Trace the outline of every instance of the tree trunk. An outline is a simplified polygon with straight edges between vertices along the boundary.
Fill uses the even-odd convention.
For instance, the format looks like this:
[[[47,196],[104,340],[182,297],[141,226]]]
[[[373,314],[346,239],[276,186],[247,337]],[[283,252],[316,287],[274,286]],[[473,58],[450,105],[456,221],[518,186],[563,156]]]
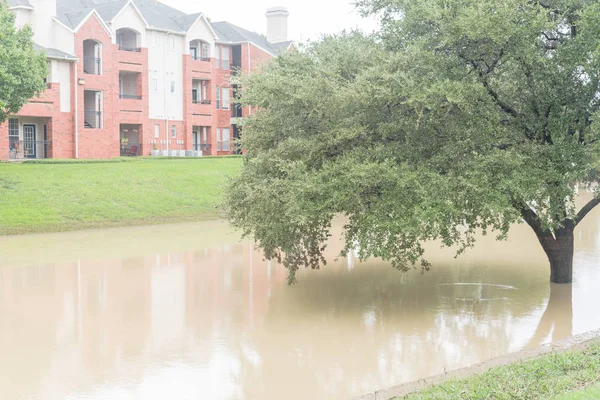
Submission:
[[[555,237],[550,235],[537,236],[550,262],[551,275],[550,279],[552,283],[565,284],[572,284],[573,266],[574,240],[573,227],[565,227],[555,234]]]

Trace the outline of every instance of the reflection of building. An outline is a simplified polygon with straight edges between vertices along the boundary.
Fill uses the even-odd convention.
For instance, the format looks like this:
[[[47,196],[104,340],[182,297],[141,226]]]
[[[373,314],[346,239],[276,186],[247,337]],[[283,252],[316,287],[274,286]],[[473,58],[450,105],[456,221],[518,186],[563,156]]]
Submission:
[[[0,398],[65,398],[73,395],[83,399],[113,398],[116,392],[125,398],[167,398],[174,388],[191,398],[308,398],[315,399],[346,398],[477,362],[561,335],[574,315],[573,332],[600,327],[593,308],[599,294],[586,282],[576,283],[573,298],[574,313],[569,313],[563,297],[553,296],[548,304],[547,264],[537,258],[510,251],[515,242],[524,247],[538,245],[526,229],[514,229],[509,243],[481,242],[483,246],[457,260],[432,252],[433,270],[422,275],[415,271],[404,275],[376,259],[362,264],[352,258],[355,267],[348,269],[347,258],[332,262],[319,271],[299,270],[297,286],[287,286],[287,270],[263,260],[261,254],[217,222],[176,226],[135,228],[111,231],[0,239],[0,246],[29,249],[8,266],[0,268]],[[595,262],[600,250],[585,244],[586,258],[576,259],[576,273],[594,283],[600,278]],[[21,267],[50,258],[54,265]],[[329,260],[341,245],[332,245]],[[66,241],[71,253],[60,250]],[[65,254],[72,254],[72,260],[64,261]],[[588,233],[596,238],[596,229]]]

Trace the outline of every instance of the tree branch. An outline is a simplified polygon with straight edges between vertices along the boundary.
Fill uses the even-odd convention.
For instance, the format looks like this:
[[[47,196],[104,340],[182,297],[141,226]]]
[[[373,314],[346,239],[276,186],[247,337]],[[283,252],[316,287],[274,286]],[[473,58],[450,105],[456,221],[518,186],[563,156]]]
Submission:
[[[551,236],[552,232],[546,229],[542,228],[540,221],[536,213],[524,202],[518,201],[511,195],[510,200],[514,208],[518,210],[525,221],[532,229],[534,231],[538,238],[546,236]]]
[[[599,204],[600,204],[600,198],[594,198],[583,207],[578,213],[576,219],[575,226],[577,226],[586,215],[591,211]]]

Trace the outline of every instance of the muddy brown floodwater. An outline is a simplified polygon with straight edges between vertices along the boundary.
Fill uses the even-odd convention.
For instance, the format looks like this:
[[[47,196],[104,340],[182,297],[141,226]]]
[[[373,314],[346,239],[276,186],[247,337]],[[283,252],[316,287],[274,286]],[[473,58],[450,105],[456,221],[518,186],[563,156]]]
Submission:
[[[466,366],[510,352],[600,328],[600,208],[576,229],[575,277],[573,286],[550,286],[548,263],[534,235],[524,226],[514,226],[508,242],[495,242],[492,237],[482,238],[477,247],[455,261],[451,252],[431,245],[428,251],[433,270],[423,275],[415,271],[403,275],[377,259],[360,264],[353,256],[334,261],[320,271],[301,271],[298,285],[288,287],[285,268],[264,261],[248,241],[241,242],[225,223],[217,222],[0,238],[0,400],[25,399],[195,399],[344,399]],[[334,241],[332,252],[341,246]]]

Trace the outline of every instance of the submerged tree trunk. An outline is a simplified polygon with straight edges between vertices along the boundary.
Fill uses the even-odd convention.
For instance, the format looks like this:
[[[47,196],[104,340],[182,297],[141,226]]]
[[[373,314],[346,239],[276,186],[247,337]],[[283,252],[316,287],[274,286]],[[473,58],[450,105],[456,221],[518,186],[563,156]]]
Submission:
[[[533,229],[549,260],[551,271],[551,282],[559,284],[572,284],[573,268],[574,242],[574,229],[585,217],[589,213],[600,203],[600,198],[593,198],[579,211],[574,219],[565,219],[562,224],[562,227],[555,232],[552,232],[543,226],[540,220],[536,214],[526,203],[516,201],[512,199],[514,206],[520,211],[521,215],[527,224]]]
[[[572,283],[573,268],[574,238],[573,229],[562,229],[554,236],[542,236],[538,238],[550,262],[551,275],[550,279],[552,283],[563,284],[568,284]]]

